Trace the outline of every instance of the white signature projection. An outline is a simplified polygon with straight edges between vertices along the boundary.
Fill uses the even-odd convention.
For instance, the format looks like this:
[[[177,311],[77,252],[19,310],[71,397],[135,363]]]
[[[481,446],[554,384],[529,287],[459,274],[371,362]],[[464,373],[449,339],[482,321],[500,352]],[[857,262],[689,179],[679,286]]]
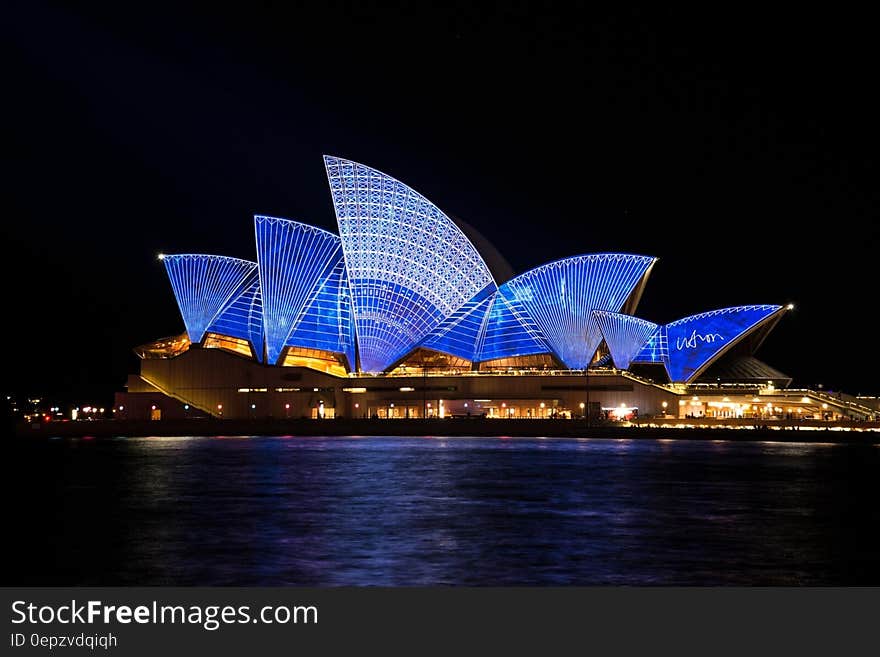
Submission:
[[[676,346],[677,350],[688,349],[696,349],[701,343],[712,343],[718,340],[724,341],[724,337],[717,333],[712,333],[703,335],[699,334],[694,330],[690,336],[676,339]]]

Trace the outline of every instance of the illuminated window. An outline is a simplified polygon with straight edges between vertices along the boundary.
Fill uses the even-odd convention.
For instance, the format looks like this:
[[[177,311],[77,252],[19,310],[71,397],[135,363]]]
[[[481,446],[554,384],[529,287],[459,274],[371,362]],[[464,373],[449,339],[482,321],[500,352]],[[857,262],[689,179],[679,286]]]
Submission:
[[[135,353],[142,359],[161,359],[172,358],[186,351],[191,344],[186,333],[179,334],[181,335],[163,338],[159,340],[139,346],[134,349]]]
[[[533,369],[538,370],[557,369],[558,365],[555,361],[553,355],[549,354],[538,354],[519,356],[504,357],[481,362],[479,367],[480,371],[490,372],[495,371],[518,370],[526,370]]]
[[[211,333],[206,333],[202,347],[207,348],[216,348],[245,356],[252,357],[252,349],[249,341],[245,339]]]
[[[418,348],[413,352],[402,362],[393,369],[389,374],[394,375],[407,375],[411,376],[433,374],[452,374],[471,370],[471,361],[452,355],[423,348]]]
[[[281,365],[285,367],[305,367],[338,376],[345,376],[347,372],[339,354],[313,349],[298,347],[287,347],[284,353]]]

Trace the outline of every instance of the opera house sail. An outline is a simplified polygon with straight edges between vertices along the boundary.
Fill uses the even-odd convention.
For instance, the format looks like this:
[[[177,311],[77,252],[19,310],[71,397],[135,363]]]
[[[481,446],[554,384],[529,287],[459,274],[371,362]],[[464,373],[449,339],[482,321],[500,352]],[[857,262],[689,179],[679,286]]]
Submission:
[[[375,417],[440,417],[477,412],[488,417],[542,417],[666,410],[703,381],[785,387],[791,379],[755,358],[754,353],[790,306],[756,304],[710,310],[664,324],[636,314],[656,257],[626,253],[575,253],[515,275],[494,247],[474,228],[449,214],[403,182],[371,167],[338,156],[323,157],[337,233],[296,220],[255,215],[253,255],[247,259],[211,254],[175,254],[161,256],[185,331],[137,348],[142,372],[130,380],[129,390],[215,416],[272,415],[326,417],[345,413]],[[688,404],[697,404],[699,395],[690,395]]]

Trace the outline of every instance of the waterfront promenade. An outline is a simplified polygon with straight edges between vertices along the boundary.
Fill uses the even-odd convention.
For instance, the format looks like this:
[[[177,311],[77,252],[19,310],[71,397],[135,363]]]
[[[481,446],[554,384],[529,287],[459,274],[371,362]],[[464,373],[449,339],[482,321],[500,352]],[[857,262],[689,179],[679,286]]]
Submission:
[[[583,419],[490,419],[475,417],[438,419],[362,419],[342,418],[325,420],[270,418],[234,420],[208,418],[152,421],[124,420],[105,420],[18,424],[14,434],[21,438],[85,437],[98,438],[164,436],[425,436],[555,437],[564,438],[766,440],[793,442],[850,442],[880,444],[880,422],[801,420],[709,419],[646,418],[633,422],[587,422]]]

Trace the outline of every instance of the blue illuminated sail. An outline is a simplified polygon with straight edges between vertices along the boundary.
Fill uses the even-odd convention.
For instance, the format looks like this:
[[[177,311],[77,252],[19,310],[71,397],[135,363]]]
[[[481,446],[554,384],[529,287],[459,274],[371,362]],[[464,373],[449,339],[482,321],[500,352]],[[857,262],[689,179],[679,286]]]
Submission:
[[[324,156],[349,279],[361,370],[371,372],[383,371],[418,345],[446,319],[494,281],[483,259],[458,226],[431,202],[401,182],[370,167],[336,157]]]
[[[666,325],[665,330],[668,343],[668,355],[666,366],[670,379],[675,382],[690,382],[709,366],[708,365],[742,338],[770,318],[784,310],[784,306],[774,305],[748,305],[721,309],[702,313],[684,318]]]
[[[243,291],[258,264],[249,261],[223,256],[196,254],[162,255],[163,261],[190,340],[194,343],[201,342],[208,327]]]
[[[325,155],[324,161],[340,235],[307,224],[266,216],[254,217],[257,262],[215,255],[187,254],[164,256],[164,264],[191,343],[203,342],[207,331],[250,342],[256,359],[277,366],[288,348],[297,348],[296,357],[327,357],[302,351],[308,349],[344,356],[350,371],[384,373],[419,347],[443,353],[494,369],[558,362],[571,369],[602,366],[612,361],[619,370],[646,363],[662,364],[672,382],[691,382],[747,335],[753,335],[744,345],[754,350],[783,308],[775,305],[739,306],[693,315],[662,326],[632,316],[656,258],[647,256],[613,253],[578,255],[546,263],[498,285],[491,271],[506,279],[512,273],[482,236],[463,222],[455,221],[419,193],[387,174],[349,160]],[[603,339],[610,353],[597,362],[594,357]],[[243,344],[232,345],[240,354],[248,351]],[[527,356],[539,358],[502,361]]]
[[[659,325],[645,342],[631,362],[633,364],[662,364],[665,366],[668,361],[668,343],[666,335],[666,327],[663,325]]]
[[[353,370],[355,365],[355,345],[349,293],[343,257],[340,249],[334,257],[334,263],[331,270],[319,283],[312,292],[301,315],[287,340],[285,345],[317,349],[344,354],[348,361],[349,370]]]
[[[477,346],[478,360],[482,362],[502,358],[551,353],[551,348],[534,321],[516,300],[506,286],[502,285],[493,297],[481,343]]]
[[[253,273],[249,276],[245,288],[224,311],[220,313],[207,330],[211,332],[247,340],[251,343],[256,360],[262,363],[263,355],[263,319],[261,293],[257,271],[255,267]]]
[[[485,328],[488,311],[493,300],[495,286],[492,284],[485,289],[483,293],[479,294],[456,311],[435,329],[422,344],[423,347],[450,354],[471,361],[476,361],[478,354],[478,347]]]
[[[635,292],[655,261],[653,257],[623,254],[596,254],[570,257],[552,262],[529,271],[505,283],[502,288],[510,290],[514,299],[522,305],[535,322],[559,359],[572,369],[584,369],[590,361],[601,341],[601,335],[592,315],[593,310],[619,312]]]
[[[273,217],[255,216],[255,228],[260,279],[262,292],[264,331],[268,364],[273,364],[277,362],[288,339],[301,318],[307,304],[315,291],[338,264],[340,259],[341,247],[338,236],[307,224]]]
[[[619,369],[627,369],[649,337],[653,335],[658,327],[657,324],[629,315],[604,311],[594,311],[593,313],[602,335],[610,351],[615,367]]]

